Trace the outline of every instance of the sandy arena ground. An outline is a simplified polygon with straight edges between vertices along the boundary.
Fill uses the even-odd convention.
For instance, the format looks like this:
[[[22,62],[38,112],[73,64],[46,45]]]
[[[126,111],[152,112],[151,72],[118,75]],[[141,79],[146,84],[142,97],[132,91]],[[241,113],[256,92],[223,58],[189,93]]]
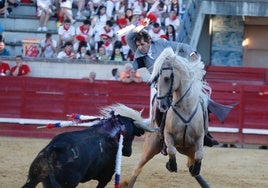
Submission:
[[[204,178],[205,178],[212,188],[248,188],[246,187],[263,188],[268,187],[268,159],[268,150],[232,148],[222,148],[218,147],[214,148],[207,148],[206,146],[201,172]],[[22,186],[25,182],[30,164],[37,154],[49,141],[48,139],[34,139],[24,138],[0,137],[0,187],[7,188],[17,188]],[[159,154],[148,163],[144,168],[136,183],[135,187],[138,188],[195,188],[199,187],[195,179],[191,177],[186,166],[186,157],[179,154],[177,156],[177,160],[179,167],[178,173],[169,173],[165,168],[165,164],[168,158]],[[133,154],[130,158],[124,157],[122,163],[122,173],[121,178],[129,177],[135,165],[141,156],[142,146],[142,141],[135,141],[133,147]],[[92,188],[96,186],[96,182],[92,181],[87,183],[78,185],[78,188]],[[114,187],[113,179],[110,184],[106,187],[110,188]],[[38,187],[42,187],[40,184]]]

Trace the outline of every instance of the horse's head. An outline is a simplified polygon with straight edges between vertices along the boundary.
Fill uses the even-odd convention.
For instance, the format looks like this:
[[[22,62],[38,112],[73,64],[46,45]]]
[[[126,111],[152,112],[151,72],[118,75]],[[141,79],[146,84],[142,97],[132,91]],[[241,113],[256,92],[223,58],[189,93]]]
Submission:
[[[171,48],[166,48],[160,55],[156,61],[154,65],[153,73],[152,73],[150,81],[151,84],[155,83],[158,92],[157,93],[157,98],[159,106],[160,111],[167,111],[169,108],[171,104],[172,100],[172,95],[175,88],[174,86],[178,84],[174,79],[174,70],[173,63],[176,59],[176,56]]]

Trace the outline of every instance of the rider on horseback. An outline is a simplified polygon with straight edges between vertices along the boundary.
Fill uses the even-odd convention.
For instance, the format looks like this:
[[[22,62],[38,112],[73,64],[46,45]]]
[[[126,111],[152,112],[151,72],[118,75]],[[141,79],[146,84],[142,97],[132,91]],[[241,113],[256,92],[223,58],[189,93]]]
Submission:
[[[188,44],[172,41],[168,41],[163,39],[153,40],[145,30],[139,31],[132,31],[127,34],[126,39],[128,44],[131,49],[135,54],[133,62],[133,66],[135,70],[140,69],[138,68],[146,67],[151,74],[153,68],[154,62],[165,48],[170,47],[180,56],[189,58],[192,62],[200,58],[197,52],[194,51]],[[220,121],[224,121],[229,112],[232,108],[232,106],[227,106],[219,104],[210,99],[208,106],[208,111],[212,113],[218,117]],[[204,145],[211,147],[220,143],[210,135],[208,131],[208,125],[206,125],[205,130],[206,130],[206,134],[204,138]],[[160,130],[163,130],[165,119],[165,115],[157,109],[156,115],[162,117],[158,125],[160,126]],[[163,147],[162,152],[165,156],[167,154],[164,142],[163,141]]]

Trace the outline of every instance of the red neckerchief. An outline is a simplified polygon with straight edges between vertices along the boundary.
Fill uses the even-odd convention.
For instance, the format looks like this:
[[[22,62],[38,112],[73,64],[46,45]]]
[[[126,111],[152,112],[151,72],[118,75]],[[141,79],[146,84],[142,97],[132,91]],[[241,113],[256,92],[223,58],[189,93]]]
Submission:
[[[80,28],[81,32],[86,35],[87,35],[88,31],[89,33],[89,28],[87,29],[84,28],[84,25],[81,25]]]
[[[162,30],[157,31],[153,30],[154,33],[157,34]]]
[[[112,43],[109,41],[108,41],[104,43],[104,46],[107,47]]]
[[[112,30],[109,28],[108,30],[104,25],[104,30],[107,34],[108,33]]]
[[[177,16],[173,17],[175,18],[171,18],[172,21],[175,21],[177,18]]]
[[[70,57],[72,52],[71,51],[69,52],[65,50],[64,51],[68,57]]]
[[[65,25],[63,25],[63,29],[66,31],[68,31],[68,27],[67,29]]]

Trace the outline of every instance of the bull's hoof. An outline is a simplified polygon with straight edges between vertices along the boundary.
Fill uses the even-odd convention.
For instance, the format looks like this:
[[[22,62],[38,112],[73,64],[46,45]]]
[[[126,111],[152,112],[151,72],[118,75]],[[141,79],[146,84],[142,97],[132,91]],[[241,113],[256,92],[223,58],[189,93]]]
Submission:
[[[177,172],[177,167],[176,158],[172,158],[174,159],[168,159],[170,160],[166,163],[166,167],[168,171],[173,172]]]
[[[195,177],[199,175],[200,174],[201,166],[201,162],[196,162],[191,166],[189,167],[189,171],[193,177]]]

